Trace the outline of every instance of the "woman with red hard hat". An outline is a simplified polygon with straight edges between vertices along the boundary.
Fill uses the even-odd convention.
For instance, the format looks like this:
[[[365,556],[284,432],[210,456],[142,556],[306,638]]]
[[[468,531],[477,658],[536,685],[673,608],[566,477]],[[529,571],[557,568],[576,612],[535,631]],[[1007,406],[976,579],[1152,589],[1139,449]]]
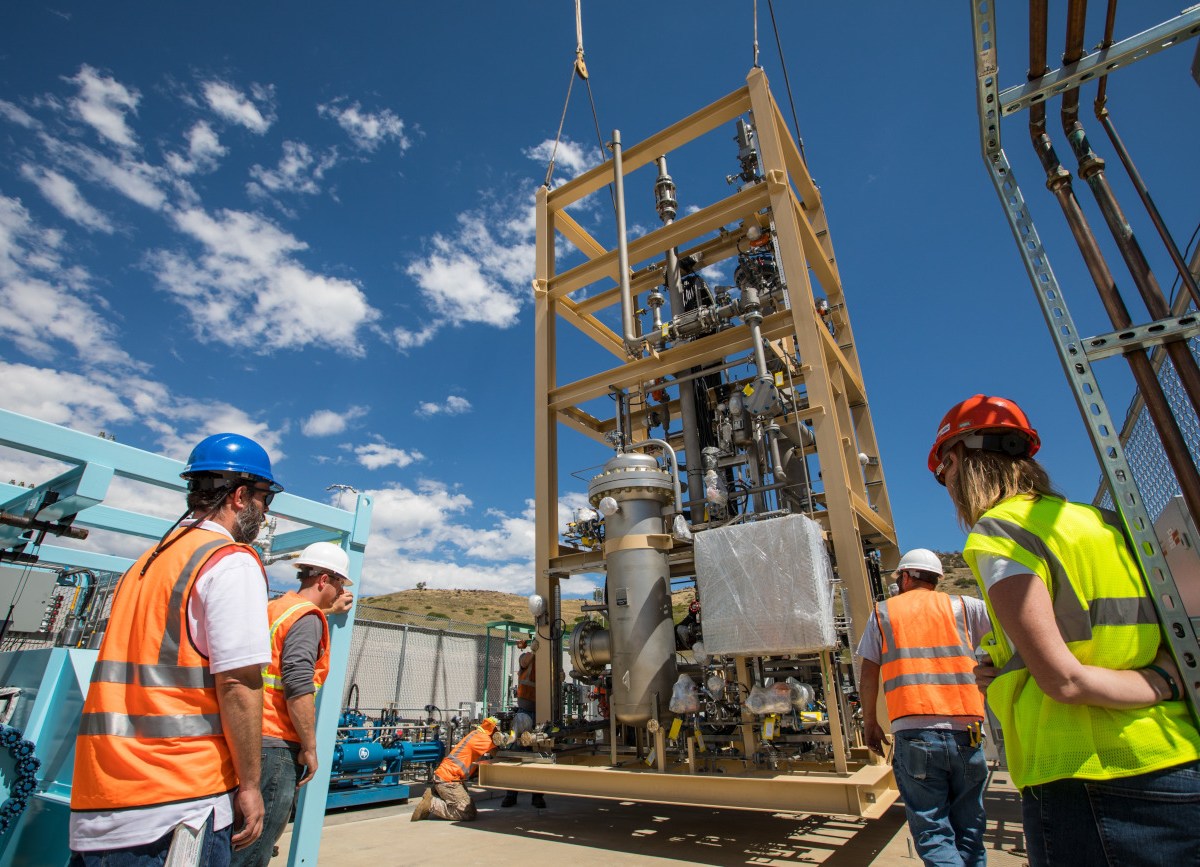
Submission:
[[[1042,443],[1024,412],[1011,399],[977,394],[951,408],[938,427],[928,459],[929,469],[947,490],[962,526],[970,531],[963,552],[980,585],[995,631],[984,644],[993,664],[976,670],[982,684],[985,677],[988,703],[1001,723],[1010,773],[1021,793],[1029,864],[1166,864],[1195,862],[1200,814],[1200,733],[1181,695],[1179,671],[1162,645],[1161,629],[1135,558],[1127,544],[1119,516],[1064,499],[1034,456]]]

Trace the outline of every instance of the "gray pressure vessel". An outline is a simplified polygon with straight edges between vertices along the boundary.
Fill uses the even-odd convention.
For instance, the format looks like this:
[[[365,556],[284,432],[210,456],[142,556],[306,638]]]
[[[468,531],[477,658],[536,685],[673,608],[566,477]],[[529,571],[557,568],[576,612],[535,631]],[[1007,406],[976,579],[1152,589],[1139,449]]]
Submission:
[[[619,509],[605,518],[606,587],[610,634],[613,692],[609,707],[619,723],[642,726],[654,717],[661,721],[671,717],[668,707],[677,673],[667,553],[672,545],[661,510],[673,497],[672,477],[653,457],[636,452],[615,455],[589,484],[589,500],[595,508],[605,496],[615,499]]]

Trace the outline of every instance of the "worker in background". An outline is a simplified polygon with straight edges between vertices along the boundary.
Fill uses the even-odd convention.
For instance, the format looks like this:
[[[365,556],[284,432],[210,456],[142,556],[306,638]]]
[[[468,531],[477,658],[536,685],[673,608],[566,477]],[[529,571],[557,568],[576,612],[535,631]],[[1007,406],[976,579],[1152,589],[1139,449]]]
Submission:
[[[329,670],[330,637],[325,610],[344,609],[345,587],[349,585],[349,556],[340,546],[327,542],[316,542],[307,547],[295,562],[301,587],[272,600],[267,607],[271,642],[271,663],[263,670],[264,696],[261,752],[262,774],[261,788],[265,812],[263,833],[255,843],[233,854],[233,867],[266,867],[272,857],[274,847],[287,825],[299,788],[311,780],[318,769],[316,735],[316,696]]]
[[[456,744],[434,772],[434,779],[413,811],[410,821],[418,821],[431,817],[442,819],[462,821],[474,821],[477,816],[477,809],[466,787],[466,783],[476,774],[479,761],[495,749],[497,745],[492,741],[499,721],[495,717],[489,717],[475,727]]]
[[[947,489],[961,524],[970,531],[963,553],[981,586],[995,630],[985,645],[993,664],[976,670],[980,682],[987,684],[987,701],[1003,727],[1010,776],[1021,792],[1029,864],[1195,864],[1200,811],[1200,733],[1182,696],[1180,674],[1162,644],[1161,628],[1118,516],[1063,499],[1035,457],[1041,441],[1022,410],[1010,400],[977,394],[951,408],[942,421],[929,454],[928,467]]]
[[[883,730],[876,717],[881,676],[886,707],[894,739],[893,769],[917,852],[927,867],[978,867],[985,864],[984,834],[987,822],[982,800],[988,773],[982,746],[983,697],[972,673],[976,663],[974,649],[990,630],[986,607],[978,598],[948,595],[936,589],[944,572],[940,559],[930,550],[917,548],[903,554],[895,573],[899,594],[876,604],[856,651],[862,660],[860,693],[867,747],[883,756]]]
[[[536,717],[536,667],[535,652],[537,648],[536,639],[532,643],[522,640],[517,642],[517,648],[522,651],[518,661],[518,672],[516,690],[516,704],[518,715],[525,714],[531,724],[527,727],[532,729],[532,722]],[[518,795],[516,791],[508,790],[501,803],[502,808],[516,807]],[[532,793],[531,804],[535,809],[546,809],[546,803],[542,793]],[[514,734],[518,736],[522,733],[517,731],[517,717],[514,717]],[[520,728],[525,728],[523,720]]]
[[[199,848],[199,863],[222,866],[229,862],[231,848],[249,847],[261,834],[264,811],[260,788],[262,666],[270,661],[267,621],[267,582],[263,565],[252,546],[274,496],[284,489],[273,478],[269,457],[261,445],[239,434],[227,433],[207,437],[193,449],[181,477],[187,480],[187,512],[120,578],[86,698],[76,741],[69,834],[73,865],[159,862],[173,849]]]

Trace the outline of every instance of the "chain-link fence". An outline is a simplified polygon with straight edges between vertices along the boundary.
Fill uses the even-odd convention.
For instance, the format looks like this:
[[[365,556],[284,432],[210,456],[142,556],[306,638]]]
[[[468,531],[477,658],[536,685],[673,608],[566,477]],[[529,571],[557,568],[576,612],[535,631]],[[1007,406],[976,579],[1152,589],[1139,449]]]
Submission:
[[[515,641],[527,634],[519,625],[489,626],[360,605],[357,610],[342,704],[373,709],[394,706],[405,716],[422,715],[430,705],[442,712],[464,711],[473,716],[507,708],[513,704],[512,687],[517,655]]]
[[[1181,493],[1178,481],[1168,460],[1157,432],[1141,399],[1137,394],[1130,406],[1121,436],[1127,458],[1149,517],[1155,521],[1173,497]],[[1200,464],[1200,423],[1173,366],[1158,347],[1153,357],[1156,363],[1163,359],[1158,370],[1158,378],[1193,459]],[[1104,508],[1115,508],[1105,480],[1101,480],[1095,503]],[[1188,344],[1193,356],[1200,359],[1200,338],[1192,338]]]

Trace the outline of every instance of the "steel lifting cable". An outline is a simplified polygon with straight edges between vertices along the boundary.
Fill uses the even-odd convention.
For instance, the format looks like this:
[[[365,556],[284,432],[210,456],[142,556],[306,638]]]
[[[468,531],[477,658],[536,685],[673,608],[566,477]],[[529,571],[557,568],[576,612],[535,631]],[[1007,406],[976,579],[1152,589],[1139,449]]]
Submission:
[[[581,0],[575,0],[576,28],[577,44],[575,58],[572,65],[567,92],[544,182],[546,188],[550,190],[557,151],[561,140],[574,82],[576,76],[583,80],[586,86],[602,162],[604,161],[604,144],[598,121],[598,115],[585,61],[582,25]],[[613,196],[610,184],[610,196]],[[615,209],[615,197],[613,201]]]
[[[803,140],[799,129],[790,80],[787,69],[773,6],[773,0],[768,0],[768,5],[786,88],[788,94],[789,106],[792,113],[797,145],[802,159],[806,164],[806,159]],[[755,50],[757,62],[757,16],[756,14],[755,31]]]

